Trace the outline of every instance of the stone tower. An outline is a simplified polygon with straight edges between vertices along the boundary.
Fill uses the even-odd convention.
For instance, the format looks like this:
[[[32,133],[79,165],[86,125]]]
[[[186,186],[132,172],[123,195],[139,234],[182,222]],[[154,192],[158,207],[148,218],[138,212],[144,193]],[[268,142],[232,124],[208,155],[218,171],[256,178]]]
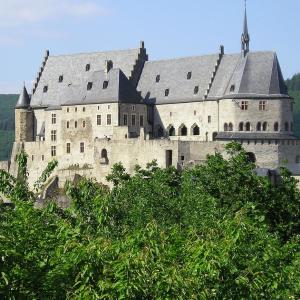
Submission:
[[[20,142],[28,142],[33,141],[33,112],[30,108],[30,98],[26,89],[25,85],[24,85],[15,108],[15,140],[17,143]]]

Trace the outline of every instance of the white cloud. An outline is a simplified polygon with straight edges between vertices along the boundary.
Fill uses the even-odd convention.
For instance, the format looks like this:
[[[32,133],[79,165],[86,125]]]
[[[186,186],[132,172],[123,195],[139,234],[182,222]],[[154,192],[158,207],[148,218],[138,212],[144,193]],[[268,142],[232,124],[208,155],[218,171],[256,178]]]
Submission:
[[[97,16],[107,14],[107,10],[105,10],[99,2],[99,0],[28,0],[0,0],[0,27],[16,27],[28,24],[37,23],[67,16],[72,17],[78,17]]]

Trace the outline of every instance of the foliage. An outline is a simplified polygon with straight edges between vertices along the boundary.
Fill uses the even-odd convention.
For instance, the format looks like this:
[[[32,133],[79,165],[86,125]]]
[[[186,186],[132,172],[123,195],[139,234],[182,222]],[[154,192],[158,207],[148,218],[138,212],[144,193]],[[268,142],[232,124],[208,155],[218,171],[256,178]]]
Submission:
[[[295,181],[285,169],[281,170],[282,179],[278,186],[272,185],[267,178],[257,176],[253,171],[255,167],[249,160],[244,150],[238,144],[228,144],[226,160],[219,152],[209,157],[206,164],[179,172],[175,168],[160,169],[155,161],[148,164],[145,169],[137,166],[136,173],[130,176],[121,164],[115,165],[109,178],[115,184],[111,191],[102,185],[84,178],[78,182],[66,184],[66,192],[72,201],[71,207],[64,211],[51,203],[42,210],[34,209],[33,203],[25,198],[16,198],[14,210],[0,204],[0,298],[31,299],[236,299],[299,299],[300,293],[299,192]],[[10,189],[17,179],[1,176],[1,190]]]

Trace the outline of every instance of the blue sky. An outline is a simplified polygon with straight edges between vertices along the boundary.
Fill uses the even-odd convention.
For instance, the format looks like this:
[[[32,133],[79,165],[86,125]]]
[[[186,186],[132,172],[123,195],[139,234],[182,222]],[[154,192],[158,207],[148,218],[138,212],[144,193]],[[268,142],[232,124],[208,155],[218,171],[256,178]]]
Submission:
[[[70,53],[135,48],[139,46],[139,41],[144,40],[150,59],[160,59],[213,53],[217,51],[221,43],[225,46],[225,53],[235,53],[240,51],[240,37],[242,29],[244,0],[159,0],[17,0],[0,0],[0,93],[18,93],[24,80],[30,90],[31,84],[40,66],[45,49],[49,49],[52,55]],[[279,58],[284,77],[287,78],[300,71],[299,13],[300,9],[300,0],[248,0],[248,23],[251,40],[250,47],[251,51],[262,50],[275,50]]]

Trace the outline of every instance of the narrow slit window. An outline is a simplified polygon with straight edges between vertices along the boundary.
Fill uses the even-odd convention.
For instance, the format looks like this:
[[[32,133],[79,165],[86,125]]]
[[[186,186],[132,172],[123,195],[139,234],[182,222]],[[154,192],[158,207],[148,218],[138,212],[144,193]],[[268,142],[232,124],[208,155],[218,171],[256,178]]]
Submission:
[[[47,93],[48,89],[48,86],[47,85],[43,87],[43,92],[46,93]]]
[[[87,90],[91,90],[93,85],[93,83],[92,82],[88,82],[87,86]]]
[[[192,72],[188,72],[187,75],[187,79],[190,80],[192,76]]]
[[[104,81],[103,84],[103,89],[107,89],[108,85],[108,81]]]
[[[165,96],[167,97],[169,94],[169,89],[165,89]]]
[[[63,75],[60,75],[59,78],[59,83],[62,83],[63,81]]]
[[[199,86],[195,86],[194,89],[194,95],[198,94],[199,90]]]
[[[90,69],[90,64],[87,64],[86,67],[86,71],[89,71]]]
[[[156,80],[155,80],[157,84],[160,80],[160,75],[156,75]]]

